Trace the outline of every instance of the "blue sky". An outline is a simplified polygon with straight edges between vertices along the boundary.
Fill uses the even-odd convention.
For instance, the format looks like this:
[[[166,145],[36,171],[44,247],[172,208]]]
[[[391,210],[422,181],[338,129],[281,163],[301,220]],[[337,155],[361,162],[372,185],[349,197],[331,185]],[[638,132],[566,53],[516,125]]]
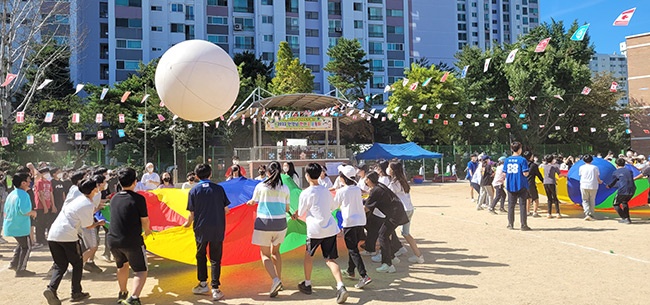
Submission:
[[[556,20],[561,20],[570,25],[576,18],[580,24],[586,23],[590,23],[590,28],[588,33],[591,37],[591,42],[595,44],[597,53],[611,53],[615,52],[619,53],[619,43],[625,41],[625,36],[650,32],[650,1],[646,0],[540,0],[540,20],[546,22],[550,22],[552,18]],[[616,27],[611,25],[621,12],[634,7],[638,8],[637,9],[632,19],[627,27]]]

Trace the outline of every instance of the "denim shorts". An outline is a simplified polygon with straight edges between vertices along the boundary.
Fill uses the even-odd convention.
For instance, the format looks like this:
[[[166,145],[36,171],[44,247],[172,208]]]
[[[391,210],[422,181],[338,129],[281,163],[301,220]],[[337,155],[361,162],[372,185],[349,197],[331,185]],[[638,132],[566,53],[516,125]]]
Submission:
[[[409,222],[403,225],[402,224],[401,235],[403,236],[410,235],[410,229],[411,221],[414,211],[412,210],[410,211],[406,211],[407,216],[409,220]]]

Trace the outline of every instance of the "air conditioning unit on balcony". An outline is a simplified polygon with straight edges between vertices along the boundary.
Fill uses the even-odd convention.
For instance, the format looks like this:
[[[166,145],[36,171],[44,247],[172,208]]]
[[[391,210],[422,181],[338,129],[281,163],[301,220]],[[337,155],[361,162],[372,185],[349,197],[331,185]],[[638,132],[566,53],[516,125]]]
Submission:
[[[234,30],[237,31],[242,31],[243,29],[243,25],[241,24],[236,23],[235,25],[234,23]]]
[[[341,33],[342,31],[342,27],[336,27],[335,30],[335,32]]]

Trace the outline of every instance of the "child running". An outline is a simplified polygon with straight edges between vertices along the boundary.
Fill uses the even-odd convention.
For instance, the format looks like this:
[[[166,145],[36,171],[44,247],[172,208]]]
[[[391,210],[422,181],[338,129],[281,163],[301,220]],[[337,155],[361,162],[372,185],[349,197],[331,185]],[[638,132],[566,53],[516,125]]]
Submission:
[[[254,230],[252,238],[252,243],[259,246],[262,262],[267,272],[273,281],[270,292],[270,297],[276,297],[282,287],[281,276],[282,262],[280,254],[280,248],[281,244],[284,240],[287,230],[287,224],[286,215],[289,211],[290,197],[290,193],[288,187],[283,184],[281,178],[281,166],[279,162],[273,161],[267,166],[267,179],[260,183],[255,187],[253,198],[246,204],[251,205],[257,204],[257,218],[255,219]]]
[[[355,279],[355,267],[360,275],[359,281],[354,288],[362,288],[373,281],[367,274],[364,262],[359,252],[359,241],[364,238],[364,227],[366,223],[366,217],[363,205],[362,192],[355,182],[356,171],[354,167],[347,165],[343,165],[338,167],[339,173],[338,178],[343,186],[337,190],[334,199],[335,203],[339,206],[341,211],[343,222],[342,222],[345,241],[349,256],[348,265],[348,269],[343,271],[343,274],[352,279]]]
[[[322,171],[322,167],[316,163],[309,163],[306,168],[306,179],[309,183],[309,187],[302,191],[299,198],[299,208],[297,212],[293,214],[292,218],[302,217],[306,217],[307,236],[306,249],[304,261],[304,268],[305,280],[299,283],[298,288],[302,293],[308,294],[312,294],[311,276],[313,265],[313,256],[318,248],[320,247],[327,266],[328,266],[337,283],[337,287],[336,300],[338,304],[344,303],[347,299],[349,295],[342,281],[342,275],[339,266],[334,259],[338,258],[336,235],[340,232],[337,223],[331,213],[339,207],[334,202],[329,190],[318,183],[318,179]]]
[[[617,169],[612,173],[613,181],[606,187],[609,188],[616,186],[618,193],[614,205],[615,209],[621,218],[620,223],[632,224],[630,217],[628,203],[632,198],[637,190],[634,181],[633,172],[625,166],[627,162],[622,157],[616,160]]]

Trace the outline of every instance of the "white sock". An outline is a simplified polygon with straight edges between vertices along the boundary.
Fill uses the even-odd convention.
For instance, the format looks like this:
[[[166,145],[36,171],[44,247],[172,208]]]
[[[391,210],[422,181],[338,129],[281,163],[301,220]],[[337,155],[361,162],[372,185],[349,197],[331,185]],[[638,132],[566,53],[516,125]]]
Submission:
[[[274,284],[276,282],[280,282],[281,281],[279,277],[276,277],[274,278],[273,279]]]
[[[337,290],[341,288],[342,287],[344,287],[344,284],[342,282],[338,282],[337,285]]]
[[[200,285],[204,287],[207,286],[207,282],[206,281],[202,281],[201,280]]]
[[[303,281],[305,282],[305,286],[311,286],[311,282],[312,281],[308,280]]]
[[[131,298],[134,299],[139,299],[139,297],[135,295],[132,295]]]

